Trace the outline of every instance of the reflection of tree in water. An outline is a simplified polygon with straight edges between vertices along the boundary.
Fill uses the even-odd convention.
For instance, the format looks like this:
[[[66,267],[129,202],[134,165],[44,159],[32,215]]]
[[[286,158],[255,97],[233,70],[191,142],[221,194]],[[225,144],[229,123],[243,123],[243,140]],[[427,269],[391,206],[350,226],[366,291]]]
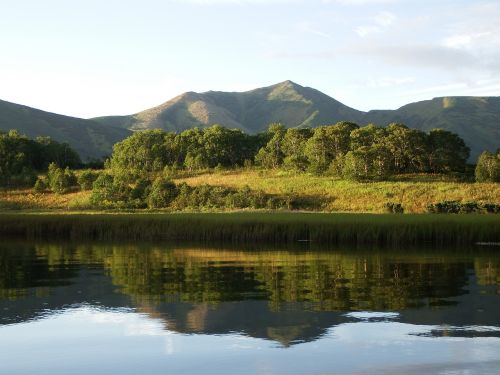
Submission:
[[[330,311],[363,310],[398,310],[426,305],[437,305],[444,299],[461,295],[470,271],[474,270],[480,283],[487,284],[498,284],[498,259],[480,258],[473,260],[448,254],[440,256],[429,256],[416,254],[376,253],[263,251],[259,252],[206,250],[200,249],[168,250],[158,247],[142,248],[135,246],[90,245],[66,246],[37,245],[34,252],[29,248],[0,251],[0,266],[3,272],[0,277],[0,289],[5,297],[10,291],[36,287],[61,285],[75,275],[76,268],[81,265],[102,265],[122,292],[134,297],[138,301],[151,303],[174,301],[215,304],[225,301],[256,300],[268,300],[272,308],[279,311],[281,304],[289,302],[307,302],[310,309]]]
[[[455,304],[467,291],[470,276],[474,276],[478,284],[494,288],[500,284],[500,256],[441,253],[324,251],[310,252],[276,251],[223,251],[203,249],[168,249],[161,247],[142,247],[127,245],[41,245],[17,244],[12,246],[4,245],[0,250],[0,299],[18,299],[17,305],[24,301],[22,316],[33,314],[37,299],[30,297],[48,295],[53,287],[87,283],[92,290],[107,288],[97,299],[103,306],[117,306],[116,295],[129,296],[141,312],[164,319],[168,328],[182,332],[225,333],[229,331],[245,332],[255,337],[269,338],[287,345],[296,341],[311,339],[323,334],[326,328],[346,320],[342,312],[357,310],[396,311],[413,310],[428,307],[438,309]],[[64,296],[50,308],[56,308],[79,301],[70,287]],[[102,275],[103,271],[111,278],[114,288],[101,284],[107,279],[97,279],[94,275]],[[83,270],[95,272],[82,278]],[[463,314],[462,309],[455,314]]]

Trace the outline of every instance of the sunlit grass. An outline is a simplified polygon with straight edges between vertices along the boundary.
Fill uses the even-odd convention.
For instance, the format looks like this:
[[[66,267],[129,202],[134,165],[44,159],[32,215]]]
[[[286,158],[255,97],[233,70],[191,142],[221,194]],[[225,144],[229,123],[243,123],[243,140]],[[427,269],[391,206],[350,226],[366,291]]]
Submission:
[[[444,181],[442,176],[423,175],[410,177],[405,177],[405,181],[357,182],[342,180],[337,178],[281,171],[245,170],[203,173],[192,177],[179,178],[176,182],[185,182],[190,185],[209,184],[237,188],[247,185],[254,189],[259,189],[271,194],[296,194],[321,199],[324,203],[324,211],[357,212],[384,212],[384,203],[391,202],[401,203],[407,213],[421,213],[426,212],[426,205],[447,200],[456,200],[464,202],[471,201],[500,204],[500,184],[490,183],[473,183]]]

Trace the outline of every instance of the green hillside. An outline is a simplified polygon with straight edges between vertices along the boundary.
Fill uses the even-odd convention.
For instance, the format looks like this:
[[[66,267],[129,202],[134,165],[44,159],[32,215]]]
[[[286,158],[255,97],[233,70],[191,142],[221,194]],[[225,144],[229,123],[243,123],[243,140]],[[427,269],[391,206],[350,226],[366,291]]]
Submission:
[[[479,153],[484,150],[495,151],[500,145],[500,97],[445,97],[408,104],[396,110],[375,110],[367,112],[358,111],[345,105],[313,88],[304,87],[290,81],[286,81],[275,85],[244,92],[227,92],[211,91],[203,93],[187,92],[153,108],[129,116],[110,116],[87,120],[58,115],[11,103],[0,101],[0,130],[16,129],[30,136],[47,135],[60,142],[68,142],[85,159],[111,154],[112,145],[130,135],[130,131],[158,128],[176,132],[195,127],[207,127],[216,123],[229,128],[238,128],[252,134],[265,130],[270,123],[280,122],[289,127],[308,126],[312,127],[344,121],[352,121],[362,125],[372,123],[383,125],[393,122],[401,122],[411,127],[427,131],[434,128],[442,128],[459,134],[471,149],[471,161],[475,161]]]
[[[427,131],[434,128],[442,128],[459,134],[466,142],[471,149],[471,157],[474,161],[480,153],[485,150],[495,151],[500,145],[500,97],[441,97],[406,105],[396,110],[376,111],[370,111],[365,116],[366,121],[381,124],[393,122],[401,122],[411,127]]]
[[[95,120],[104,124],[135,130],[158,128],[173,131],[181,131],[195,126],[204,127],[217,123],[230,128],[238,128],[250,133],[254,133],[264,130],[271,122],[280,122],[288,127],[309,126],[313,127],[343,121],[353,121],[361,125],[372,123],[383,125],[393,122],[401,122],[411,127],[427,131],[434,128],[443,128],[459,134],[466,142],[471,149],[471,160],[475,160],[480,152],[487,149],[493,151],[500,146],[500,97],[452,97],[440,98],[409,104],[396,110],[377,110],[366,112],[357,111],[314,89],[301,86],[289,80],[275,85],[246,92],[221,92],[211,91],[203,93],[188,92],[154,108],[129,116],[102,117]]]
[[[125,138],[131,134],[130,130],[111,126],[105,126],[95,121],[65,116],[43,111],[25,106],[0,100],[0,131],[7,131],[11,129],[16,129],[21,133],[33,138],[40,136],[49,136],[53,139],[59,142],[67,142],[73,149],[79,153],[83,160],[98,158],[111,154],[113,144]]]
[[[210,91],[202,94],[191,92],[185,93],[157,107],[129,116],[102,117],[94,119],[105,124],[120,126],[134,130],[158,128],[168,130],[181,131],[195,126],[204,127],[217,123],[230,128],[238,128],[250,133],[255,133],[266,129],[269,123],[280,122],[289,127],[306,126],[316,126],[320,124],[328,124],[347,119],[359,120],[363,113],[348,107],[315,89],[300,86],[290,81],[286,81],[275,85],[246,92],[226,92]]]

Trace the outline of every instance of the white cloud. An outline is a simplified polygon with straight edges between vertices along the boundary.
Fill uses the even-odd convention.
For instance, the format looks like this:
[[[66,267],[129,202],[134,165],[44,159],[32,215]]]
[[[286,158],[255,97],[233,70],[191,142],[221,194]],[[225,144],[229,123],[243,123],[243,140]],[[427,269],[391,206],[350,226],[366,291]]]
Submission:
[[[404,77],[400,78],[390,77],[381,77],[383,78],[370,79],[367,84],[368,87],[373,88],[384,88],[389,87],[398,86],[415,82],[417,80],[413,77]]]
[[[373,24],[367,25],[362,25],[355,28],[354,31],[361,37],[365,37],[371,34],[380,33],[385,29],[391,26],[397,18],[395,14],[385,11],[383,11],[376,14],[372,19]]]
[[[360,37],[364,37],[369,35],[372,34],[381,32],[381,28],[377,26],[360,26],[355,29],[356,35],[357,33]]]
[[[320,36],[324,38],[331,38],[331,36],[327,33],[320,30],[314,27],[308,22],[304,21],[297,24],[297,28],[300,32],[307,33],[314,35]]]
[[[374,17],[374,21],[379,25],[382,27],[387,27],[391,25],[395,21],[397,17],[392,13],[387,11],[383,11],[379,13]]]
[[[323,3],[338,3],[346,5],[355,5],[353,6],[362,5],[371,5],[384,4],[395,3],[399,0],[322,0]]]
[[[203,5],[264,5],[282,3],[282,4],[291,3],[295,3],[300,2],[297,0],[169,0],[172,2],[192,4]]]

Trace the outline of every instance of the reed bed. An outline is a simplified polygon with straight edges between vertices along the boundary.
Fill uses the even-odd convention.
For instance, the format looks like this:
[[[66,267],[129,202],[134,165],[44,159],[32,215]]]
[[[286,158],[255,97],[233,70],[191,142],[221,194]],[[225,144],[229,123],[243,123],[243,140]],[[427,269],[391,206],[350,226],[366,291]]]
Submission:
[[[284,244],[303,242],[322,244],[372,245],[397,247],[414,245],[451,246],[471,245],[480,242],[489,243],[500,242],[500,215],[397,215],[304,213],[238,212],[236,213],[223,213],[125,214],[92,214],[16,213],[0,214],[0,238],[49,239],[115,241],[121,240],[134,241],[184,241],[206,243],[231,243],[248,244],[257,243]]]

